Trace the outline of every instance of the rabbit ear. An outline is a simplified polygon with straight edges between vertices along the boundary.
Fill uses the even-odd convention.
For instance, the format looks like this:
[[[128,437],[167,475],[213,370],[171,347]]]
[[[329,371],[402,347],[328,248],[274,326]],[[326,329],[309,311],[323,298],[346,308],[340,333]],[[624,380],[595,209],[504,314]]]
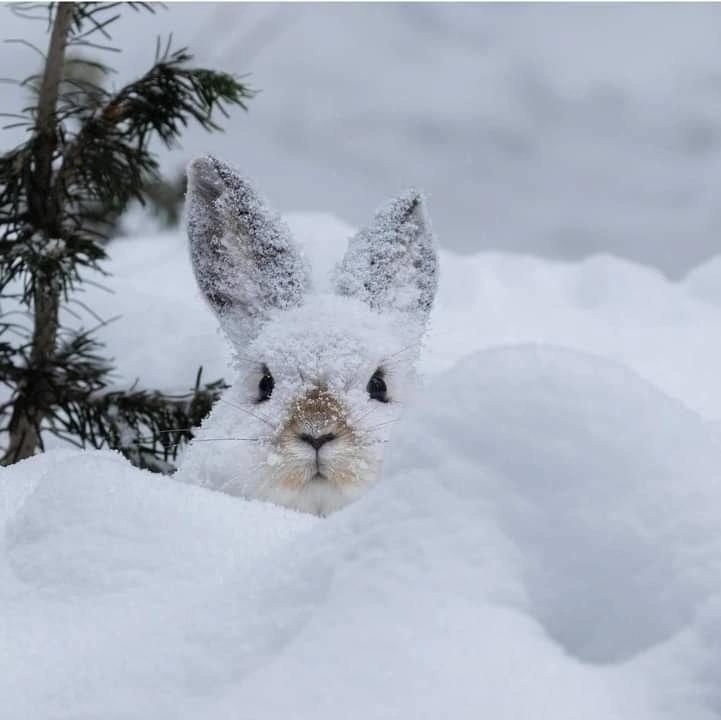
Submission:
[[[422,194],[410,189],[378,211],[371,225],[350,239],[347,252],[336,272],[336,291],[342,295],[358,297],[377,311],[393,310],[411,313],[418,321],[425,322],[432,306],[437,286],[438,265],[433,236],[427,216]]]
[[[233,341],[242,341],[253,338],[270,312],[275,309],[287,309],[301,304],[307,275],[300,255],[293,242],[288,228],[277,215],[268,209],[251,184],[227,165],[210,156],[202,156],[193,160],[188,167],[188,188],[186,200],[186,224],[190,243],[191,259],[198,285]]]

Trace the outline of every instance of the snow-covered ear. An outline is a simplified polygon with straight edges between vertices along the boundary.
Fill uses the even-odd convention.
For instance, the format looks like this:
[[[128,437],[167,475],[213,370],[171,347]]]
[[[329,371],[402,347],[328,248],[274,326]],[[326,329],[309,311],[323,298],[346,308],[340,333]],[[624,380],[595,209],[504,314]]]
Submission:
[[[186,225],[189,238],[192,264],[199,287],[233,341],[242,342],[254,337],[271,311],[298,306],[302,301],[307,275],[304,264],[287,227],[280,217],[269,209],[250,183],[229,166],[210,156],[194,158],[187,169],[188,185],[186,200]]]
[[[410,189],[378,211],[372,223],[349,240],[348,249],[336,272],[336,291],[341,295],[357,297],[379,312],[391,310],[410,313],[417,321],[425,322],[432,306],[437,286],[438,265],[434,241],[422,194]]]

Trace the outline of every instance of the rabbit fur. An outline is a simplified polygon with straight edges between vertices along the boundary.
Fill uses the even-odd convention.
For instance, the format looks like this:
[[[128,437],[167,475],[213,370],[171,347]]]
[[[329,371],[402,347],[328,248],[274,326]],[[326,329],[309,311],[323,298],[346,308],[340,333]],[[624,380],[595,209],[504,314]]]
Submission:
[[[186,220],[192,264],[199,287],[234,348],[237,379],[217,403],[188,447],[177,475],[178,479],[236,495],[266,500],[299,511],[325,515],[339,509],[363,493],[377,477],[385,444],[415,383],[414,366],[437,287],[437,254],[422,195],[411,189],[378,211],[371,225],[349,240],[348,250],[334,272],[332,293],[313,292],[308,265],[285,223],[268,208],[251,183],[226,164],[210,156],[200,156],[189,163]]]

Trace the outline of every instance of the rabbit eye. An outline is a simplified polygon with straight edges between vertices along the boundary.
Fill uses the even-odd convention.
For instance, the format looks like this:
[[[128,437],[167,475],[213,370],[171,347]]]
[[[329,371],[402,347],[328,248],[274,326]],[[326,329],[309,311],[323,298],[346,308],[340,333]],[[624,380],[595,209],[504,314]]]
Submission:
[[[379,368],[372,376],[367,385],[367,391],[371,399],[386,403],[388,402],[387,393],[387,387],[381,370]]]
[[[259,382],[259,396],[258,403],[269,399],[272,394],[274,387],[274,380],[269,371],[265,368],[264,373]]]

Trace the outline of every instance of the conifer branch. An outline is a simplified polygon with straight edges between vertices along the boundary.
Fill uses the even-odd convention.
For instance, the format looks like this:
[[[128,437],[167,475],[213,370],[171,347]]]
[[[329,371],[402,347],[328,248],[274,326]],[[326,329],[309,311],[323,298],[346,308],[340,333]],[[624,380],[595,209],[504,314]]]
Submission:
[[[108,229],[132,198],[143,201],[157,192],[158,164],[150,143],[155,137],[171,148],[191,121],[210,131],[218,130],[217,113],[226,116],[230,106],[245,108],[254,91],[229,74],[191,67],[192,56],[187,49],[171,50],[170,43],[157,47],[155,61],[146,73],[112,95],[105,90],[101,79],[113,70],[100,61],[68,56],[68,48],[102,47],[113,51],[109,29],[125,8],[155,12],[154,6],[146,3],[27,3],[12,9],[26,18],[47,20],[50,38],[42,70],[22,82],[36,100],[13,118],[32,129],[26,142],[0,157],[0,382],[12,391],[10,401],[0,404],[0,432],[6,433],[8,443],[1,463],[15,462],[43,448],[43,432],[49,432],[79,446],[117,448],[135,463],[166,471],[172,468],[178,446],[192,437],[192,429],[209,410],[224,383],[201,384],[199,372],[193,391],[177,396],[136,388],[123,391],[112,388],[113,364],[103,357],[103,346],[95,338],[96,327],[88,331],[61,327],[58,314],[63,304],[69,311],[80,302],[72,294],[87,281],[86,270],[102,272]],[[11,319],[14,313],[1,311],[8,301],[25,309],[20,323]]]

